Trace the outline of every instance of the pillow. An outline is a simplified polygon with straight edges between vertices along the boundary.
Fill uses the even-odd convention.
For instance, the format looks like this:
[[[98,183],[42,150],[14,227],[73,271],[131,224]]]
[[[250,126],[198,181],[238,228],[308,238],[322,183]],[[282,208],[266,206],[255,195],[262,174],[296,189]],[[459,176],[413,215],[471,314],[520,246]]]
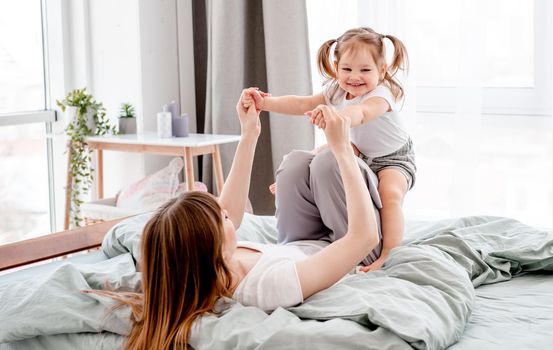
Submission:
[[[124,220],[117,224],[108,231],[105,236],[102,243],[102,250],[106,256],[110,258],[130,252],[135,260],[138,261],[140,252],[140,238],[142,231],[148,220],[152,217],[152,213],[145,213]],[[273,216],[258,216],[245,213],[241,225],[236,232],[237,239],[261,243],[276,243],[277,239],[278,231],[276,227],[276,218]]]
[[[200,182],[194,182],[194,189],[192,190],[196,191],[207,192],[207,187],[204,183]],[[187,183],[185,182],[179,184],[175,193],[175,196],[177,196],[183,193],[187,192]]]
[[[175,157],[171,161],[168,166],[149,176],[121,190],[117,197],[116,204],[117,207],[132,209],[142,210],[146,211],[155,209],[168,200],[175,196],[179,183],[179,174],[182,170],[184,165],[183,159],[179,157]]]

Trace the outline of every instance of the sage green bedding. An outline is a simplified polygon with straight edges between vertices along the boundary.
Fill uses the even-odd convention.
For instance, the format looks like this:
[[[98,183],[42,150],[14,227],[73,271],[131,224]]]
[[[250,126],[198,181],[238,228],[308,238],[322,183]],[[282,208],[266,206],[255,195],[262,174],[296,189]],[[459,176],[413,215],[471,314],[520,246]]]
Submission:
[[[233,301],[221,302],[222,316],[204,316],[194,327],[190,344],[197,349],[334,349],[339,348],[416,349],[494,349],[526,348],[547,349],[553,342],[553,273],[553,232],[537,230],[510,219],[491,217],[468,217],[434,222],[417,222],[407,225],[404,245],[395,249],[381,270],[373,273],[350,275],[332,287],[313,296],[300,305],[287,309],[278,309],[269,315],[254,307],[245,307]],[[110,311],[114,303],[104,298],[79,292],[84,289],[102,288],[107,279],[114,288],[134,289],[141,277],[134,269],[140,230],[149,215],[144,215],[121,223],[106,235],[102,251],[111,259],[96,263],[62,265],[31,280],[18,280],[10,275],[0,276],[0,343],[0,349],[23,349],[36,348],[59,349],[113,349],[120,345],[129,329],[128,310]],[[238,234],[241,239],[272,243],[275,236],[274,217],[247,216]]]

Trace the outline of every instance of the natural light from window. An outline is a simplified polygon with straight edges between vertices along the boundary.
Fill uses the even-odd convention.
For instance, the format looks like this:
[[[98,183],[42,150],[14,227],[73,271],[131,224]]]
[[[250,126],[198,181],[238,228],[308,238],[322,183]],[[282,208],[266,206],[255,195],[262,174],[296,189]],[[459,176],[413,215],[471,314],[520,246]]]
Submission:
[[[18,125],[22,112],[40,111],[45,109],[45,94],[42,31],[41,8],[41,0],[1,0],[0,5],[0,115],[11,122],[0,124],[0,244],[21,240],[50,232],[48,170],[45,136],[46,128],[45,123],[25,124]]]
[[[315,64],[317,50],[324,41],[340,36],[345,30],[359,26],[368,26],[382,33],[395,35],[406,43],[412,68],[405,82],[407,99],[414,99],[413,107],[402,110],[415,145],[418,172],[416,185],[406,196],[404,211],[407,220],[431,220],[470,215],[506,216],[540,227],[553,227],[553,123],[551,115],[552,51],[551,9],[544,1],[500,0],[454,0],[450,1],[428,0],[379,0],[367,1],[307,0],[308,23],[314,94],[321,91],[321,80]],[[316,146],[325,143],[324,133],[316,129]],[[533,92],[538,98],[528,97]]]
[[[43,57],[42,50],[42,36],[41,5],[40,0],[1,0],[0,6],[0,114],[25,111],[43,110],[45,106]]]
[[[483,60],[483,86],[492,87],[532,87],[534,83],[534,10],[533,1],[505,0],[468,1],[464,0],[441,1],[437,0],[419,0],[415,3],[418,10],[413,15],[408,17],[408,25],[415,33],[416,46],[412,48],[412,54],[417,57],[417,86],[456,86],[458,66],[463,63],[459,59],[464,53],[460,51],[462,47],[475,47],[473,54]],[[483,38],[471,37],[474,31]],[[481,45],[470,43],[482,41]],[[464,45],[459,44],[464,41],[470,41]],[[477,26],[472,28],[467,29],[467,26]],[[480,53],[478,48],[483,49]]]

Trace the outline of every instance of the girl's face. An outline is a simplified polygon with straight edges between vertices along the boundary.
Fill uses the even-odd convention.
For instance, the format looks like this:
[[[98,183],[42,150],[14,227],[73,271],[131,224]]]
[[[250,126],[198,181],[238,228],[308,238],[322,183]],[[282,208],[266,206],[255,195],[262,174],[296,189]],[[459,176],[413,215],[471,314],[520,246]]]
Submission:
[[[386,66],[385,64],[380,67],[377,66],[369,49],[367,48],[360,48],[362,49],[349,50],[342,56],[337,64],[337,78],[339,86],[346,91],[346,99],[352,99],[365,94],[373,90],[384,77]]]
[[[228,212],[223,208],[222,213],[224,233],[223,250],[223,254],[226,258],[230,258],[234,253],[236,249],[237,243],[235,229],[234,225],[232,221],[228,216]]]

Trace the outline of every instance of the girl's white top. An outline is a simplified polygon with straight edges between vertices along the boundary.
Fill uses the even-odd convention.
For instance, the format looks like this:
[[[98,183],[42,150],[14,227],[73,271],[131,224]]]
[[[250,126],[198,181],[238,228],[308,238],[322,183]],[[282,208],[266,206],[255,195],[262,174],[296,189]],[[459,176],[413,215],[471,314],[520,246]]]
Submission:
[[[238,247],[244,247],[260,251],[262,255],[250,271],[239,284],[234,293],[232,298],[247,306],[255,306],[267,311],[271,311],[279,307],[290,307],[303,302],[303,296],[296,268],[296,262],[306,259],[310,255],[318,251],[329,243],[319,241],[305,241],[296,244],[292,243],[284,245],[266,244],[242,241],[238,243]]]
[[[326,104],[339,110],[345,107],[362,103],[365,100],[372,97],[380,97],[386,100],[390,106],[390,111],[361,125],[351,128],[350,137],[353,144],[365,155],[370,158],[380,157],[394,152],[401,148],[408,140],[409,136],[405,129],[400,113],[398,113],[395,100],[389,88],[383,85],[379,85],[368,93],[350,100],[346,100],[346,94],[344,90],[339,89],[335,98],[336,104],[331,103],[331,97],[329,93],[329,85],[323,92]]]

